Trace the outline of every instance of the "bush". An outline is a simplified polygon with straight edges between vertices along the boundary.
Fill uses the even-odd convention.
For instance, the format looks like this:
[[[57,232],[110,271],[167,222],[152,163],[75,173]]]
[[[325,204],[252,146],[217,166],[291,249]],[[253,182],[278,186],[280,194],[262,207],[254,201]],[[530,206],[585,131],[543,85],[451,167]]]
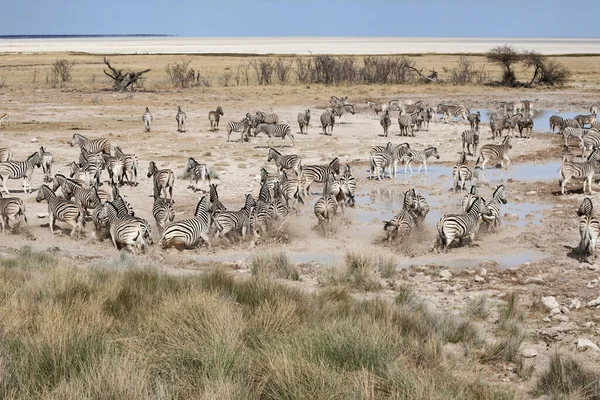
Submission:
[[[74,64],[74,63],[69,61],[65,59],[56,59],[52,65],[51,70],[53,77],[56,82],[70,82],[72,78],[71,74]]]
[[[463,56],[459,59],[457,67],[450,70],[450,82],[455,85],[478,84],[484,84],[489,82],[489,76],[484,70],[483,66],[478,70],[474,68],[473,63],[469,58]]]
[[[165,70],[167,74],[169,82],[177,87],[186,88],[193,84],[195,80],[195,70],[188,68],[192,60],[193,59],[185,60],[182,57],[181,62],[175,62],[166,66]]]
[[[250,266],[253,275],[257,276],[278,278],[294,280],[300,280],[298,269],[292,264],[287,254],[282,251],[271,251],[269,252],[259,252],[252,255]]]

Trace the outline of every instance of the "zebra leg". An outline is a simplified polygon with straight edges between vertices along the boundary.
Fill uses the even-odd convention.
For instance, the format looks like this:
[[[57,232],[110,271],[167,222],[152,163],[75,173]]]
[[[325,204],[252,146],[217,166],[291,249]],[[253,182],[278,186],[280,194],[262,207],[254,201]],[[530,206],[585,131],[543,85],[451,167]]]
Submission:
[[[207,234],[205,233],[200,233],[200,236],[204,241],[207,245],[210,250],[211,246],[210,240]]]
[[[51,210],[49,210],[49,223],[52,236],[54,233],[54,223],[55,221],[54,216]]]

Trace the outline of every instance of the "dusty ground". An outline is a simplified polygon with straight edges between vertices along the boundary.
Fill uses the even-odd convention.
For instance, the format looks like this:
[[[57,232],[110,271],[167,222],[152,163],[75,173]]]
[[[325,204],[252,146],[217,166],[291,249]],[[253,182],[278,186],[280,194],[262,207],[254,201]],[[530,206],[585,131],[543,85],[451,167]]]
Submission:
[[[107,137],[126,152],[136,152],[140,162],[137,187],[124,186],[121,192],[136,210],[135,214],[152,221],[151,180],[145,177],[149,160],[155,161],[160,168],[172,168],[177,174],[174,196],[178,220],[191,216],[201,193],[188,189],[188,180],[182,179],[188,156],[215,168],[219,174],[219,191],[222,202],[230,209],[240,208],[246,192],[258,193],[260,166],[268,167],[266,137],[260,136],[248,143],[226,142],[226,122],[257,110],[272,111],[291,124],[297,141],[293,148],[289,141],[275,142],[282,152],[301,154],[304,165],[328,163],[336,155],[344,165],[351,164],[358,183],[357,207],[345,211],[335,224],[335,233],[324,237],[317,228],[311,205],[317,196],[312,197],[297,216],[290,216],[283,229],[285,233],[282,243],[258,244],[258,250],[281,246],[302,268],[302,287],[314,291],[322,264],[340,263],[346,251],[391,254],[403,270],[399,277],[386,281],[383,296],[393,296],[398,285],[409,284],[430,303],[451,313],[461,309],[467,299],[484,293],[498,303],[508,292],[515,291],[525,304],[533,304],[542,296],[556,296],[562,306],[577,298],[583,306],[544,322],[547,312],[531,312],[526,321],[528,336],[526,347],[536,348],[538,356],[531,361],[538,371],[555,350],[575,351],[574,341],[582,336],[600,342],[600,312],[585,305],[600,295],[596,280],[600,273],[595,264],[581,264],[572,250],[579,240],[575,210],[583,198],[580,185],[572,184],[570,196],[558,196],[558,179],[540,175],[532,166],[549,164],[550,176],[557,176],[561,138],[538,129],[530,139],[515,138],[510,155],[513,163],[507,172],[489,170],[481,191],[487,199],[497,184],[505,183],[509,197],[504,224],[497,232],[479,234],[476,247],[456,247],[441,256],[430,252],[436,237],[435,223],[443,213],[457,211],[463,195],[450,192],[452,168],[461,148],[460,134],[467,126],[461,123],[432,123],[428,131],[418,132],[414,138],[399,138],[395,113],[389,139],[383,138],[379,120],[364,105],[367,98],[424,99],[433,105],[449,99],[464,103],[472,110],[490,108],[495,101],[533,98],[539,108],[584,113],[598,98],[593,90],[582,91],[575,85],[561,90],[520,92],[461,87],[453,94],[452,87],[444,86],[437,92],[432,86],[331,88],[295,86],[282,87],[198,88],[180,91],[161,89],[131,93],[100,91],[94,87],[53,89],[24,82],[0,91],[1,112],[10,112],[10,125],[0,130],[1,146],[12,148],[16,160],[22,160],[43,145],[55,155],[54,172],[67,172],[67,163],[78,158],[79,150],[68,145],[74,131],[90,138]],[[68,256],[108,263],[119,255],[107,240],[101,243],[92,238],[89,224],[87,237],[75,241],[66,234],[51,236],[47,218],[37,218],[47,213],[46,203],[35,203],[36,193],[22,194],[20,181],[9,181],[9,190],[26,201],[29,223],[17,234],[2,234],[4,248],[12,249],[27,245],[40,250],[52,248]],[[441,159],[429,161],[429,175],[405,176],[402,170],[396,178],[380,182],[367,180],[368,151],[371,145],[384,144],[389,140],[396,144],[408,141],[414,149],[437,146]],[[232,263],[240,275],[249,272],[244,268],[254,247],[249,240],[229,247],[217,240],[210,251],[206,247],[181,253],[153,248],[141,259],[176,272],[203,270],[217,263]],[[413,187],[428,198],[433,208],[424,228],[406,243],[388,247],[382,243],[382,221],[391,218],[400,207],[400,194]],[[344,117],[330,138],[320,135],[319,117],[332,94],[343,95],[348,93],[358,113]],[[531,381],[522,381],[506,366],[492,370],[492,380],[514,382],[525,394]],[[313,115],[308,135],[297,134],[296,113],[309,107]],[[209,132],[208,111],[221,104],[225,112],[219,132]],[[178,104],[187,112],[187,133],[177,133],[174,118]],[[147,105],[155,116],[151,133],[144,133],[141,115]],[[600,353],[589,350],[581,356],[589,362],[600,361]],[[38,189],[42,181],[41,171],[35,170],[31,187]],[[488,125],[484,125],[481,144],[490,143]],[[450,270],[453,277],[441,279],[439,270]],[[23,64],[31,65],[31,59],[23,56]],[[320,185],[313,185],[312,192],[320,191]]]

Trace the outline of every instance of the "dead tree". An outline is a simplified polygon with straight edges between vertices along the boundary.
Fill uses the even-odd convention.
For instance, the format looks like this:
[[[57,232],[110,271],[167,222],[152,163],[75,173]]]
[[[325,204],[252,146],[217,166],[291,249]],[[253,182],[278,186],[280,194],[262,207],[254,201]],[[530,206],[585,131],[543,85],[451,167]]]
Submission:
[[[432,73],[429,75],[423,75],[421,71],[421,70],[416,69],[415,67],[409,66],[408,68],[413,71],[417,73],[423,80],[423,81],[427,83],[431,82],[436,83],[438,82],[438,74],[434,69],[429,71]]]
[[[148,69],[141,71],[137,72],[133,71],[124,71],[120,69],[117,69],[111,66],[107,58],[105,56],[104,62],[111,71],[111,74],[105,70],[102,71],[113,80],[113,86],[114,90],[119,91],[126,90],[129,86],[133,92],[133,84],[137,82],[142,76],[144,74],[152,70]]]

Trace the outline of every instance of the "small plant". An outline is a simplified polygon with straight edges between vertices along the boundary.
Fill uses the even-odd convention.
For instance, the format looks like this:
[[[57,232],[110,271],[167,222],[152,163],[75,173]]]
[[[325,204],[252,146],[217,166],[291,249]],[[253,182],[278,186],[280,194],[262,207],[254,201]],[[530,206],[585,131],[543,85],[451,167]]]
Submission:
[[[490,308],[488,304],[488,300],[486,296],[479,296],[469,300],[466,308],[463,314],[469,319],[475,319],[484,320],[488,318],[490,314]]]
[[[192,59],[186,60],[182,58],[180,62],[175,62],[172,64],[168,64],[165,70],[167,74],[169,82],[177,87],[186,88],[190,86],[194,82],[195,78],[195,71],[189,68]]]
[[[72,71],[74,63],[65,59],[56,59],[52,65],[51,70],[52,75],[56,81],[61,83],[68,82],[72,81]]]
[[[287,254],[282,251],[277,251],[275,252],[259,252],[252,255],[250,266],[253,275],[265,277],[273,277],[294,280],[300,280],[299,272],[296,266],[292,264]]]
[[[542,373],[538,380],[536,389],[541,393],[545,394],[554,399],[571,398],[590,400],[600,400],[600,373],[596,370],[588,369],[572,357],[557,353],[552,356],[547,370]]]

